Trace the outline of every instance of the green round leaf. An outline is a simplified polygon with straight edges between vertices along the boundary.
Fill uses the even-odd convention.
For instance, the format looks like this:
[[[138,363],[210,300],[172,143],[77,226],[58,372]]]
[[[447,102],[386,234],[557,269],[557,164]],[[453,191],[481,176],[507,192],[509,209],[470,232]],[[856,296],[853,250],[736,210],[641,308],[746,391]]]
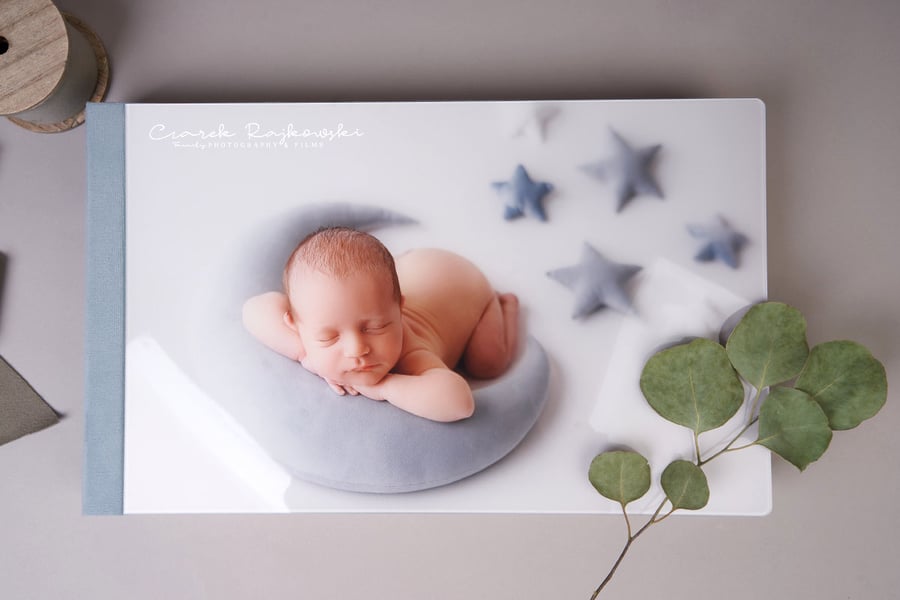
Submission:
[[[781,303],[767,302],[753,306],[740,321],[728,339],[726,346],[727,354],[738,373],[758,390],[793,378],[802,370],[809,352],[806,336],[806,322],[799,310]]]
[[[709,489],[706,476],[700,467],[691,462],[683,460],[679,460],[671,463],[664,471],[661,478],[661,486],[674,509],[698,510],[706,505],[709,499]]]
[[[827,449],[832,437],[832,432],[825,413],[815,400],[803,391],[787,388],[777,388],[771,392],[762,405],[759,418],[759,436],[757,442],[766,447],[794,465],[802,471],[811,463],[817,460]]]
[[[827,416],[831,428],[835,430],[851,429],[876,414],[887,401],[887,381],[884,367],[864,346],[851,341],[834,341],[818,345],[812,349],[807,363],[797,380],[796,387],[810,394],[822,408]]]
[[[724,347],[712,341],[703,338],[659,352],[650,358],[643,369],[640,380],[640,388],[651,407],[664,418],[699,433],[719,427],[731,418],[743,403],[744,389],[727,356]]]
[[[641,497],[649,490],[651,479],[650,467],[648,461],[641,455],[635,452],[627,451],[609,451],[601,454],[594,458],[590,466],[589,473],[590,481],[597,491],[605,497],[620,503],[623,507],[632,501]]]

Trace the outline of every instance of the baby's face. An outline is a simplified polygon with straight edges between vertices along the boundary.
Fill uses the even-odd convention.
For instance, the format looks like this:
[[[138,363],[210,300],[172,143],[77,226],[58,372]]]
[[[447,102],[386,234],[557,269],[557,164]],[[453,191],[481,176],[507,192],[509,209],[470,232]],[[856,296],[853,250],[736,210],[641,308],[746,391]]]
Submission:
[[[371,385],[381,380],[394,366],[399,359],[403,338],[401,303],[394,299],[391,283],[369,275],[359,274],[342,279],[304,268],[296,268],[292,276],[290,301],[296,316],[296,326],[306,351],[305,366],[321,376],[341,384]]]

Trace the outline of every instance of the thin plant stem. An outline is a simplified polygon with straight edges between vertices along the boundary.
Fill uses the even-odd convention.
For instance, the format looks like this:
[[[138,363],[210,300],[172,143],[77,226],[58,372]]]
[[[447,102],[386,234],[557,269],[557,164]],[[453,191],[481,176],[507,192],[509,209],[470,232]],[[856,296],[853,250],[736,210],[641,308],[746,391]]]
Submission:
[[[661,517],[657,518],[659,519],[654,519],[654,523],[659,523],[673,514],[677,509],[673,506],[673,508],[666,513],[666,514]]]
[[[625,519],[628,534],[628,538],[620,554],[605,578],[591,596],[591,600],[595,600],[612,578],[634,542],[649,526],[661,522],[675,512],[675,506],[663,516],[658,517],[668,499],[664,498],[652,516],[636,533],[632,534],[631,524],[624,504],[622,504],[623,515]],[[706,459],[702,459],[699,441],[699,433],[693,431],[697,466],[701,467],[726,452],[737,451],[756,445],[757,441],[735,448],[731,448],[759,419],[757,412],[761,400],[762,388],[756,388],[756,393],[752,403],[747,424],[741,430],[726,446]]]
[[[618,567],[624,558],[633,542],[635,538],[629,538],[616,561],[604,580],[591,596],[591,600],[596,600],[596,599],[604,588],[614,575]]]
[[[746,449],[754,446],[758,444],[758,441],[754,441],[744,445],[733,448],[729,448],[728,451],[738,451]]]
[[[665,497],[652,516],[637,532],[632,535],[630,522],[624,504],[622,506],[623,514],[625,518],[628,531],[628,538],[620,554],[605,578],[591,596],[591,600],[596,600],[600,593],[612,578],[633,543],[649,526],[662,520],[663,519],[656,520],[659,514],[667,501]],[[671,511],[662,518],[669,516],[674,511]]]
[[[737,448],[732,448],[732,445],[754,424],[758,421],[758,417],[754,417],[726,446],[712,455],[705,459],[699,460],[697,464],[700,467],[710,462],[722,454],[728,452],[748,447],[752,445],[744,446]]]
[[[754,443],[732,449],[732,445],[758,421],[759,417],[757,413],[762,393],[762,389],[758,389],[751,406],[748,422],[734,438],[723,448],[706,459],[699,459],[699,449],[697,466],[701,467],[724,453],[743,449],[754,445]]]
[[[761,399],[762,389],[760,386],[760,388],[756,388],[757,390],[749,415],[750,421],[747,426],[747,428],[758,418],[756,415],[758,407]]]

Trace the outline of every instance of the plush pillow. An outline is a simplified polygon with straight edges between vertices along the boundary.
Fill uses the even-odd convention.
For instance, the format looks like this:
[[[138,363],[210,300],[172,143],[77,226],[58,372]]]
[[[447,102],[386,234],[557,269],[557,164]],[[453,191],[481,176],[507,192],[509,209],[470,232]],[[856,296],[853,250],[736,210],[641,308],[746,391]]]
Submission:
[[[246,298],[264,291],[280,289],[281,270],[289,253],[302,237],[324,225],[342,225],[368,230],[390,224],[412,223],[411,219],[379,208],[344,204],[307,205],[295,213],[263,226],[244,243],[237,244],[224,277],[214,284],[208,302],[197,312],[198,340],[206,340],[180,358],[200,386],[221,403],[274,459],[300,479],[342,490],[383,493],[409,492],[445,485],[481,471],[505,456],[522,440],[539,417],[547,397],[549,364],[541,345],[531,337],[507,374],[475,388],[476,412],[471,418],[453,423],[436,423],[405,412],[389,404],[351,396],[337,396],[326,383],[294,362],[264,347],[243,329],[240,309]]]

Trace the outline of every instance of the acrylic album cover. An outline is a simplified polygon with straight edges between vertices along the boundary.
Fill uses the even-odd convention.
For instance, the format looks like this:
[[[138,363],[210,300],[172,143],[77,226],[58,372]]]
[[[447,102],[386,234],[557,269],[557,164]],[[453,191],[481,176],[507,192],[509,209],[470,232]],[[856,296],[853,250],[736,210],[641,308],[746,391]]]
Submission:
[[[656,349],[691,336],[716,337],[723,322],[746,304],[766,298],[765,115],[759,100],[700,100],[181,105],[92,105],[88,117],[89,274],[85,511],[118,513],[249,512],[475,512],[570,513],[619,512],[619,506],[599,496],[586,479],[591,458],[610,446],[628,446],[645,454],[656,472],[674,457],[691,455],[692,435],[655,414],[641,395],[637,382],[644,362]],[[397,262],[402,291],[411,299],[394,313],[407,324],[427,312],[432,346],[477,354],[481,318],[459,316],[464,308],[486,314],[494,291],[518,298],[518,345],[502,375],[473,383],[473,416],[445,424],[412,413],[418,409],[337,392],[326,380],[262,342],[241,322],[244,301],[267,292],[282,292],[282,273],[289,254],[305,235],[327,224],[363,229],[379,240]],[[704,514],[761,515],[771,510],[770,454],[764,449],[724,458],[708,468],[712,494]],[[381,292],[339,287],[320,310],[354,312]],[[492,293],[481,298],[469,284],[476,271],[460,273],[454,256],[484,276]],[[444,388],[418,388],[412,404],[432,409]],[[735,421],[700,438],[710,447],[740,427]],[[361,352],[380,357],[378,346],[367,343]],[[640,503],[654,507],[660,496],[651,493]]]

